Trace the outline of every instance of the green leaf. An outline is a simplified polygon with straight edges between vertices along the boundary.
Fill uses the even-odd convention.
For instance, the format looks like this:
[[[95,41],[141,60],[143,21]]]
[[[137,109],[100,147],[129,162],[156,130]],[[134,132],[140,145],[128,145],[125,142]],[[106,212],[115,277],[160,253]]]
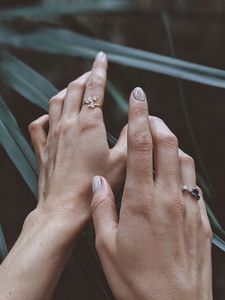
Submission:
[[[124,114],[127,114],[128,112],[128,103],[124,98],[123,96],[118,89],[114,86],[112,82],[108,81],[107,88],[109,92],[118,106]]]
[[[0,257],[2,262],[6,256],[7,256],[8,252],[5,240],[4,235],[1,224],[0,227]]]
[[[137,3],[129,1],[118,1],[113,0],[109,1],[98,1],[96,4],[96,1],[91,1],[84,3],[59,3],[40,5],[33,6],[21,7],[10,9],[0,10],[0,20],[10,19],[12,18],[19,17],[34,18],[40,20],[44,20],[48,21],[52,17],[60,17],[63,15],[77,15],[86,14],[105,13],[109,12],[109,13],[129,11],[136,10],[143,6]]]
[[[0,95],[0,119],[4,124],[10,134],[19,147],[21,152],[28,162],[33,171],[37,176],[37,170],[36,159],[33,152],[31,148],[24,137],[18,125],[16,120],[6,104]]]
[[[1,78],[4,82],[15,90],[19,93],[24,97],[33,103],[39,106],[43,109],[47,111],[48,109],[48,102],[49,98],[57,93],[57,89],[51,84],[42,76],[38,73],[12,55],[6,51],[0,50],[0,70]],[[35,81],[35,85],[31,84]]]
[[[25,34],[17,33],[1,26],[0,31],[0,43],[13,46],[18,48],[29,49],[55,54],[60,54],[83,57],[86,58],[94,58],[97,51],[102,50],[106,52],[110,61],[127,66],[149,71],[166,75],[203,84],[223,88],[225,88],[225,71],[196,64],[173,58],[152,53],[107,42],[63,29],[50,28],[46,28]]]
[[[225,242],[219,237],[215,234],[213,234],[213,244],[217,246],[219,248],[224,252],[225,252]]]
[[[10,158],[20,173],[30,189],[36,196],[37,194],[37,177],[35,173],[32,169],[29,163],[25,157],[24,157],[23,153],[20,148],[20,147],[14,139],[8,129],[5,125],[1,119],[0,120],[0,143],[3,147]]]

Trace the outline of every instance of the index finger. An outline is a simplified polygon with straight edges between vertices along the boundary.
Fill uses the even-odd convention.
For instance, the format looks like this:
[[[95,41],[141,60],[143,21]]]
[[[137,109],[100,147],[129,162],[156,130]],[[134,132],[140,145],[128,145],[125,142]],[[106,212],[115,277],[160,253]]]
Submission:
[[[90,113],[90,108],[94,108],[97,106],[99,107],[95,110],[98,112],[101,111],[104,99],[105,89],[107,77],[107,59],[106,55],[102,52],[99,52],[96,57],[95,61],[94,61],[91,73],[87,81],[83,99],[84,101],[81,111],[81,115],[82,113],[86,114],[84,115],[91,114],[91,116],[96,117],[92,110]]]

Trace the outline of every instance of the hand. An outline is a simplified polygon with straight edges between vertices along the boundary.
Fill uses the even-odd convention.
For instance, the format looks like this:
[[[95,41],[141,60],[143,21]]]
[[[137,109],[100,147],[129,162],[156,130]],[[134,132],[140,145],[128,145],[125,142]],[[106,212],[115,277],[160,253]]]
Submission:
[[[39,202],[36,212],[46,213],[48,217],[55,215],[62,217],[65,222],[69,222],[69,227],[73,228],[80,233],[84,226],[90,218],[91,184],[92,177],[97,173],[106,176],[113,187],[116,188],[122,182],[125,175],[126,151],[126,126],[122,131],[118,144],[110,150],[107,141],[107,137],[101,107],[90,108],[83,104],[84,100],[94,96],[98,97],[97,105],[103,106],[104,93],[107,71],[107,60],[104,53],[99,53],[93,65],[92,71],[82,76],[69,84],[68,88],[62,91],[50,100],[49,114],[42,117],[32,123],[29,128],[31,137],[39,164]]]
[[[93,182],[94,194],[92,204],[92,212],[96,235],[96,247],[102,263],[104,271],[116,299],[123,300],[127,299],[132,300],[152,299],[169,300],[201,300],[212,299],[211,241],[212,235],[202,195],[199,201],[195,199],[187,192],[182,193],[181,186],[186,184],[196,186],[196,177],[193,159],[178,149],[177,139],[171,132],[161,119],[148,116],[147,102],[142,89],[136,89],[130,97],[129,110],[127,172],[119,219],[116,211],[113,193],[107,181],[102,177],[94,177]],[[155,172],[153,177],[153,165]]]

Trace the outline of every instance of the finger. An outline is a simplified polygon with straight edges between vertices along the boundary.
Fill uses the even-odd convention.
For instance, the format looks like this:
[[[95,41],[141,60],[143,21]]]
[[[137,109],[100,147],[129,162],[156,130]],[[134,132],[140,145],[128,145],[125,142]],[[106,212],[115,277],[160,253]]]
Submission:
[[[47,138],[47,133],[49,122],[49,117],[48,115],[44,115],[32,122],[29,126],[29,130],[32,142],[38,161],[40,162],[41,158],[41,153],[44,146],[46,142]]]
[[[110,148],[110,152],[111,160],[115,162],[115,163],[120,162],[123,164],[126,164],[127,154],[127,126],[128,125],[124,126],[121,132],[118,140],[114,147],[111,150]]]
[[[128,144],[127,167],[127,171],[126,186],[129,186],[129,193],[137,193],[138,187],[141,191],[145,184],[149,185],[153,184],[153,175],[152,152],[152,139],[151,134],[149,129],[148,116],[148,106],[145,93],[141,88],[135,88],[130,97],[129,105],[128,126]]]
[[[103,104],[107,75],[107,60],[106,56],[103,52],[99,52],[97,55],[95,60],[93,64],[92,70],[87,82],[85,91],[84,96],[84,101],[91,101],[90,105],[93,100],[93,104],[98,104],[101,108]],[[86,104],[84,104],[80,112],[86,114],[90,112],[93,116],[96,117],[93,111],[89,112],[91,108]],[[98,113],[98,117],[99,119],[102,115],[101,109],[97,108],[99,109],[93,109]]]
[[[201,197],[199,201],[198,202],[199,205],[202,218],[202,221],[206,230],[208,230],[208,234],[210,238],[212,234],[212,231],[208,216],[206,208],[206,206],[203,195],[202,190],[198,187],[197,187],[200,192],[200,197]]]
[[[181,150],[179,148],[179,156],[180,172],[181,186],[183,186],[187,185],[194,188],[196,187],[196,181],[195,164],[193,158],[188,155]],[[201,210],[200,206],[198,202],[189,192],[183,191],[183,197],[185,202],[186,208],[187,206],[186,212],[187,228],[191,234],[192,232],[196,230],[196,226],[199,226],[199,223],[202,219],[201,214]]]
[[[185,153],[180,149],[179,150],[179,157],[180,171],[181,185],[189,185],[195,187],[196,185],[196,179],[195,164],[193,158]]]
[[[64,99],[66,94],[67,89],[64,89],[50,99],[49,104],[49,129],[51,130],[52,127],[55,127],[59,120],[62,112]]]
[[[67,119],[72,115],[77,115],[80,111],[82,105],[85,88],[88,79],[91,73],[92,72],[87,72],[77,79],[71,82],[68,86],[63,106],[62,119]]]
[[[149,121],[150,129],[152,136],[154,148],[154,159],[155,179],[156,183],[158,181],[160,184],[174,191],[180,184],[179,163],[178,146],[178,142],[176,137],[170,130],[162,120],[156,117],[150,116]]]
[[[99,176],[95,176],[92,181],[93,193],[93,197],[91,205],[92,210],[92,214],[96,235],[96,246],[97,250],[102,249],[103,243],[105,247],[109,241],[115,233],[117,229],[118,225],[118,218],[116,210],[115,201],[113,193],[111,188],[105,178]]]

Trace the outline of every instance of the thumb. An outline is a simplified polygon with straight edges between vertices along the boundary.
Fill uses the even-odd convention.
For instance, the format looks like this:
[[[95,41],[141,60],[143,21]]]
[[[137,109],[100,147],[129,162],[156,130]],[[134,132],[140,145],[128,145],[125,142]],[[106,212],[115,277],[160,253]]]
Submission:
[[[118,217],[116,209],[115,200],[112,190],[105,178],[99,176],[95,176],[92,181],[93,195],[91,206],[92,210],[92,214],[96,235],[96,247],[98,251],[103,245],[107,245],[111,239],[116,230],[118,226]]]

